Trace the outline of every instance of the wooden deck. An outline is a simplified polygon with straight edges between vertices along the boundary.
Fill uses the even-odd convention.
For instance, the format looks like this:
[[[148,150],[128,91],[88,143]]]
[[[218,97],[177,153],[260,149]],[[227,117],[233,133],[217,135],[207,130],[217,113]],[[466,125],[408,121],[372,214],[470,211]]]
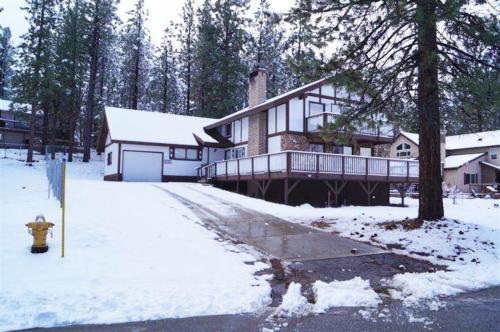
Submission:
[[[220,161],[198,168],[198,177],[207,181],[239,181],[273,179],[309,179],[382,182],[395,183],[418,183],[419,171],[419,162],[414,160],[408,160],[361,156],[297,151],[285,151],[277,153],[260,155],[237,159]]]

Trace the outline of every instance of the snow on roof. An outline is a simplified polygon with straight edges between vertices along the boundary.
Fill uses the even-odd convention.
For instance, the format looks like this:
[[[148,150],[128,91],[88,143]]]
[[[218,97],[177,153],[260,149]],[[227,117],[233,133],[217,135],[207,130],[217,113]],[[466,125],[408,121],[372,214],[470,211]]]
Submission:
[[[205,142],[212,143],[218,142],[204,132],[203,128],[216,120],[214,119],[173,114],[143,111],[111,107],[105,107],[105,113],[110,135],[112,140],[132,141],[139,142],[163,144],[184,145],[199,145],[194,136],[195,134]]]
[[[500,170],[500,165],[497,165],[486,162],[485,163],[484,161],[480,163],[482,164],[497,170]]]
[[[484,155],[486,154],[484,153],[475,153],[477,154],[472,154],[454,155],[446,157],[445,162],[445,169],[449,169],[458,168],[471,161]]]
[[[500,146],[500,130],[493,131],[488,131],[468,134],[449,136],[446,137],[446,150],[452,150],[472,148],[494,146]]]
[[[401,130],[400,133],[401,134],[408,138],[410,140],[417,145],[419,144],[419,134],[415,133],[408,132]]]

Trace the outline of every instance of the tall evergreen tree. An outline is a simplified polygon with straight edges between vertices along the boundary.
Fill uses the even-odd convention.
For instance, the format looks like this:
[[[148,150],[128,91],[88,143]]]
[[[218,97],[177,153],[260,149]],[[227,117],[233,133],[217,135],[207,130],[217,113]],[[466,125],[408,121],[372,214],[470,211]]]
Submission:
[[[188,115],[192,113],[193,102],[192,97],[193,58],[195,38],[195,18],[193,6],[193,0],[186,0],[183,6],[181,15],[182,23],[178,25],[178,40],[180,47],[178,59],[179,67],[179,73],[183,88],[184,102],[185,106],[184,113]]]
[[[54,49],[54,32],[57,17],[56,8],[58,4],[59,0],[27,0],[24,9],[28,16],[29,31],[22,36],[23,41],[19,48],[19,63],[20,65],[15,78],[17,100],[31,103],[30,127],[27,162],[33,162],[33,152],[35,140],[35,127],[37,114],[42,105],[41,100],[43,95],[47,99],[48,93],[41,90],[50,88],[47,75],[51,73],[50,67]],[[45,99],[44,111],[48,117],[47,101]],[[44,127],[46,127],[48,121],[44,120]]]
[[[0,98],[5,98],[9,97],[10,91],[10,84],[12,73],[13,75],[14,48],[11,43],[11,33],[9,27],[0,27]]]
[[[168,27],[165,30],[162,43],[158,48],[155,57],[154,64],[151,71],[151,80],[148,91],[152,111],[157,111],[165,113],[177,113],[184,107],[181,103],[178,78],[177,77],[177,65],[176,56],[172,44],[172,28]]]
[[[440,151],[441,109],[440,89],[445,88],[444,81],[450,78],[447,74],[452,67],[460,67],[464,64],[474,64],[497,70],[499,65],[481,59],[482,54],[472,54],[469,50],[481,46],[487,51],[498,47],[498,23],[495,16],[485,17],[470,11],[471,5],[480,5],[483,1],[451,1],[443,2],[435,0],[395,1],[313,0],[301,2],[295,13],[302,17],[315,19],[315,45],[326,46],[336,41],[345,42],[330,57],[322,68],[325,73],[339,73],[338,78],[343,79],[345,83],[358,88],[364,103],[355,107],[345,119],[349,120],[367,112],[393,110],[395,105],[417,110],[420,142],[419,147],[419,220],[435,220],[443,217],[441,161]]]
[[[133,10],[128,12],[129,17],[123,29],[121,44],[123,61],[121,70],[123,83],[122,102],[123,106],[133,109],[144,108],[149,108],[144,104],[145,100],[145,95],[149,78],[149,58],[151,51],[150,41],[147,30],[145,25],[147,20],[148,13],[144,6],[144,0],[138,0]]]
[[[57,47],[55,65],[56,63],[56,85],[58,88],[58,98],[60,107],[64,110],[60,117],[60,121],[65,123],[64,134],[67,140],[69,148],[68,155],[68,161],[72,162],[75,145],[75,135],[80,116],[88,66],[88,56],[86,44],[87,42],[86,37],[89,32],[87,29],[88,22],[86,17],[88,9],[87,5],[84,0],[66,0],[61,7],[61,23],[58,29]]]
[[[250,63],[251,67],[257,67],[264,68],[267,73],[267,91],[268,97],[273,97],[290,89],[293,85],[291,79],[292,74],[286,62],[286,43],[284,29],[282,26],[282,20],[280,16],[270,11],[268,0],[260,0],[258,9],[254,15],[254,19],[252,23],[257,29],[250,50],[251,61]]]
[[[248,0],[217,0],[213,8],[215,25],[219,32],[217,45],[218,44],[220,51],[217,55],[218,85],[214,87],[215,104],[210,107],[214,107],[210,114],[215,117],[220,117],[231,113],[243,107],[246,102],[246,87],[247,77],[249,70],[243,58],[243,51],[245,43],[249,40],[249,34],[244,30],[248,20],[243,15],[248,9]]]
[[[216,87],[219,81],[218,72],[218,64],[217,60],[221,57],[221,51],[218,43],[221,33],[215,24],[213,15],[212,14],[213,8],[210,0],[205,0],[202,6],[197,13],[198,20],[197,31],[197,36],[194,49],[193,91],[196,113],[199,116],[211,117],[216,115],[212,114],[216,103],[215,94]]]
[[[96,91],[98,75],[103,54],[102,49],[102,40],[116,18],[116,0],[89,0],[89,22],[88,26],[90,30],[88,44],[89,68],[89,72],[85,111],[84,128],[84,149],[83,162],[88,162],[90,159],[94,122],[96,103]]]

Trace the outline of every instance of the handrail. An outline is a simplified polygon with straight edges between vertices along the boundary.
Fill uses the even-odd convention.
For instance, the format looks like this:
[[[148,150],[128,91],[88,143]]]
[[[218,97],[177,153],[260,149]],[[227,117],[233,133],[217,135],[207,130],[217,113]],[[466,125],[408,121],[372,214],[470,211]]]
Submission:
[[[232,176],[250,175],[253,176],[257,173],[285,172],[289,173],[291,170],[299,172],[324,173],[335,173],[361,175],[370,175],[387,176],[416,177],[415,173],[418,173],[418,169],[413,168],[419,163],[418,160],[413,160],[392,158],[326,153],[313,152],[305,151],[288,150],[284,151],[234,159],[217,161],[199,168],[204,170],[205,177],[217,176],[217,165],[223,165],[223,172],[225,177]],[[340,171],[322,171],[325,164],[320,165],[321,156],[340,159],[341,163],[341,167]],[[303,170],[298,167],[294,167],[291,155],[304,155],[315,156],[314,162],[306,161],[305,163],[310,167],[314,167],[313,171],[306,166]],[[264,159],[266,164],[263,170],[255,171],[255,159],[260,157]],[[271,158],[275,156],[287,156],[282,159],[278,159],[278,168],[271,169]],[[356,162],[357,168],[346,169],[346,160],[359,160],[359,163]],[[251,168],[241,171],[241,166],[245,160],[249,160]],[[236,172],[229,172],[229,164],[232,168],[236,162]],[[383,161],[387,163],[379,163],[375,165],[369,161]],[[391,171],[391,167],[395,168],[400,170],[393,173]],[[391,166],[391,161],[399,164]],[[208,171],[213,168],[214,174]]]

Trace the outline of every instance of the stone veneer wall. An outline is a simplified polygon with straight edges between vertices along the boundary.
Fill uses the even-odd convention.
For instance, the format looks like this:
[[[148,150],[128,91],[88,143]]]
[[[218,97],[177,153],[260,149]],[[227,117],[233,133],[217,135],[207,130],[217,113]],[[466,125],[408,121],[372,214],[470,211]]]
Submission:
[[[281,151],[288,150],[309,151],[309,147],[310,145],[309,141],[305,135],[295,134],[285,134],[281,135]]]

